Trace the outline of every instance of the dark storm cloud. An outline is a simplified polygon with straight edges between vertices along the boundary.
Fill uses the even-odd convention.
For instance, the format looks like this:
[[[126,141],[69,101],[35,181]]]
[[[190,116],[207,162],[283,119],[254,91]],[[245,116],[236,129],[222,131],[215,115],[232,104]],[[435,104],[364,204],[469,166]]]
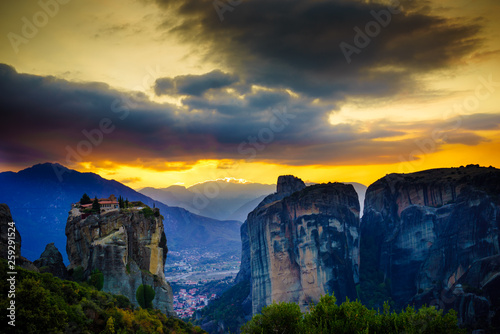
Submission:
[[[374,96],[390,95],[402,89],[413,88],[416,83],[413,75],[454,65],[481,45],[479,21],[454,20],[430,14],[425,2],[402,1],[401,12],[391,11],[386,6],[372,2],[350,1],[256,0],[244,1],[223,14],[224,21],[220,20],[212,0],[155,0],[158,4],[170,13],[175,12],[180,16],[176,26],[172,28],[171,22],[163,24],[187,43],[208,47],[207,58],[230,68],[251,83],[278,88],[289,88],[312,97],[341,99],[348,94]],[[340,46],[342,42],[355,46],[356,26],[364,33],[370,22],[377,23],[376,16],[388,24],[379,25],[380,31],[362,46],[358,46],[359,52],[351,55],[349,65]],[[221,2],[230,6],[230,2]]]
[[[256,159],[260,161],[298,165],[322,164],[381,163],[398,162],[398,155],[414,151],[416,140],[429,138],[436,127],[445,129],[444,141],[436,143],[436,148],[447,142],[474,145],[485,140],[468,128],[483,129],[500,120],[497,115],[475,115],[436,124],[429,122],[413,123],[401,123],[382,120],[365,124],[361,122],[332,125],[328,123],[328,115],[335,105],[314,103],[311,98],[292,96],[283,90],[250,92],[242,97],[219,89],[209,89],[202,97],[192,96],[185,99],[182,107],[151,102],[143,94],[118,92],[101,83],[75,83],[55,78],[16,73],[12,67],[0,64],[0,104],[2,108],[2,120],[0,124],[0,160],[21,166],[46,161],[56,161],[68,166],[80,160],[107,167],[125,164],[160,170],[183,170],[191,167],[199,159]],[[394,140],[390,139],[416,131],[421,134],[417,139]]]
[[[262,91],[255,94],[249,96],[247,100],[248,100],[249,106],[254,107],[260,109],[266,109],[272,106],[282,104],[287,104],[290,99],[290,95],[286,92],[272,92]]]
[[[229,86],[239,80],[235,75],[230,75],[218,70],[213,71],[202,75],[184,75],[171,78],[163,78],[157,79],[154,88],[156,95],[165,95],[167,94],[172,95],[178,94],[183,95],[200,96],[210,89],[218,89]]]
[[[474,115],[469,115],[456,119],[455,122],[456,123],[460,122],[460,124],[464,129],[471,130],[494,130],[500,128],[500,114],[472,114]]]
[[[182,99],[182,103],[191,109],[200,110],[212,110],[217,113],[229,115],[239,115],[243,117],[248,116],[257,117],[261,117],[263,112],[268,109],[273,107],[287,105],[291,100],[289,93],[282,91],[272,92],[266,91],[248,92],[242,100],[238,95],[225,92],[214,92],[204,97],[192,96]],[[308,108],[303,103],[302,108]],[[315,109],[321,114],[322,110]]]

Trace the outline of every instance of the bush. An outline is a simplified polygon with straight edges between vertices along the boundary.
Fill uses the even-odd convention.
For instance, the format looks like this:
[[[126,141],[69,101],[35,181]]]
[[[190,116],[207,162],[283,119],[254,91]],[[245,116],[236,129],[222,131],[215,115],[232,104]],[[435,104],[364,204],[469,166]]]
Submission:
[[[122,295],[117,295],[115,296],[116,300],[116,305],[118,308],[125,309],[132,309],[133,307],[130,301],[126,296]]]
[[[293,334],[301,332],[302,314],[298,305],[294,303],[288,303],[282,302],[280,303],[274,303],[262,309],[261,314],[256,315],[246,324],[242,328],[242,333],[254,334],[267,333],[282,333]]]
[[[59,307],[57,300],[52,296],[50,291],[44,287],[41,281],[33,278],[27,278],[20,282],[16,290],[16,302],[18,306],[16,317],[16,329],[21,333],[62,333],[64,329],[67,318],[67,313]]]
[[[169,318],[159,310],[141,309],[133,309],[125,296],[117,296],[103,292],[79,283],[68,281],[64,281],[50,274],[42,274],[16,267],[16,327],[4,325],[0,332],[5,333],[110,333],[122,334],[143,333],[166,333],[191,334],[206,333],[192,325],[175,318]],[[9,283],[7,279],[8,268],[6,259],[0,259],[0,290],[7,292]],[[0,314],[3,319],[7,319],[7,309],[9,301],[6,292],[0,299]]]
[[[404,333],[409,334],[418,333],[429,334],[440,333],[444,334],[465,333],[457,325],[456,313],[452,311],[443,316],[443,310],[438,310],[433,307],[423,307],[417,311],[412,307],[408,307],[399,313],[391,312],[389,304],[385,303],[382,313],[366,307],[358,301],[352,302],[348,300],[340,305],[336,305],[336,297],[327,295],[322,297],[317,305],[312,305],[309,311],[302,316],[298,305],[294,303],[274,303],[262,309],[261,314],[257,314],[246,324],[242,328],[242,333],[304,333],[308,334],[349,333],[363,333],[367,334],[386,333]]]
[[[142,308],[152,308],[152,302],[155,296],[155,292],[153,288],[149,285],[140,285],[137,290],[136,293],[136,297],[137,301]]]
[[[90,278],[89,279],[89,283],[90,285],[95,287],[98,291],[102,290],[104,281],[104,276],[100,270],[98,269],[94,269],[91,274]]]
[[[154,217],[154,213],[152,209],[148,207],[141,209],[141,213],[147,218],[150,218]]]

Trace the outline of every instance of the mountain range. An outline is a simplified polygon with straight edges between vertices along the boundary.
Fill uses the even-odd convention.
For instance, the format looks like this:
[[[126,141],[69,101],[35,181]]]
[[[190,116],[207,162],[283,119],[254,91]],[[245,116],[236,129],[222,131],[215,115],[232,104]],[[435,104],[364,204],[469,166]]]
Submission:
[[[92,198],[96,196],[100,198],[107,197],[112,194],[125,198],[131,201],[140,201],[147,205],[159,208],[161,213],[164,217],[165,231],[168,241],[169,248],[174,250],[201,248],[207,247],[213,250],[221,249],[239,253],[241,247],[240,232],[241,221],[229,220],[222,221],[194,214],[182,208],[168,206],[114,180],[107,180],[94,173],[82,173],[57,164],[45,163],[36,165],[18,172],[6,172],[0,173],[0,203],[5,203],[10,207],[17,229],[21,232],[23,256],[31,260],[37,259],[44,250],[47,243],[54,242],[58,249],[65,250],[66,246],[65,226],[72,203],[78,202],[85,192]],[[68,262],[66,252],[62,251],[64,262]]]
[[[190,187],[176,185],[165,188],[159,188],[147,187],[139,190],[140,193],[169,206],[177,206],[199,215],[221,220],[238,220],[243,222],[247,219],[247,215],[268,195],[274,193],[276,189],[276,185],[263,184],[257,183],[238,183],[227,180],[216,180],[196,184]],[[346,184],[352,184],[356,191],[363,211],[364,198],[367,187],[362,184],[354,182],[346,182]]]
[[[139,192],[158,201],[170,206],[178,206],[197,214],[219,220],[238,220],[242,222],[246,219],[247,214],[266,196],[275,191],[276,186],[272,185],[256,183],[237,183],[225,180],[215,180],[196,184],[187,188],[183,186],[175,185],[165,188],[155,188],[149,187],[139,190]]]

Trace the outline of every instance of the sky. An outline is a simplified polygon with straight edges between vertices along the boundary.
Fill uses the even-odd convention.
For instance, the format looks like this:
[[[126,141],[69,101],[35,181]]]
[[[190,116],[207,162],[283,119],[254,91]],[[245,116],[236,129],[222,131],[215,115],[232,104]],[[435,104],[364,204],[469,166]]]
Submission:
[[[426,169],[476,164],[500,168],[500,3],[495,0],[412,1],[302,0],[37,0],[1,1],[0,6],[0,171],[18,171],[37,163],[54,162],[84,172],[93,172],[135,188],[193,184],[226,177],[271,184],[282,174],[293,174],[308,182],[359,182],[367,185],[390,173],[407,173]]]

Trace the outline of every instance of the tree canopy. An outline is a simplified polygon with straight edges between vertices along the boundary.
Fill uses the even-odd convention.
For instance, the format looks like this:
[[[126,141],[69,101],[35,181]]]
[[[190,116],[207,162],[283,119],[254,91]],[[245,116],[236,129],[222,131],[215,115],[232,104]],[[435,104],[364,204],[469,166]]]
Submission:
[[[262,309],[261,313],[256,315],[242,327],[242,333],[246,334],[277,333],[298,333],[302,334],[331,333],[362,333],[367,334],[390,333],[408,333],[438,334],[466,333],[458,327],[456,314],[453,310],[446,314],[433,307],[422,307],[417,311],[410,306],[398,313],[390,310],[390,306],[387,302],[381,312],[368,308],[358,301],[352,302],[347,299],[344,303],[337,305],[335,296],[324,295],[317,305],[311,305],[309,311],[302,314],[298,305],[294,303],[274,303]]]
[[[85,192],[80,200],[80,204],[82,205],[91,204],[92,202],[91,198],[90,198]]]
[[[100,209],[101,207],[97,198],[96,196],[92,204],[92,211],[97,212],[95,213],[100,213]]]

